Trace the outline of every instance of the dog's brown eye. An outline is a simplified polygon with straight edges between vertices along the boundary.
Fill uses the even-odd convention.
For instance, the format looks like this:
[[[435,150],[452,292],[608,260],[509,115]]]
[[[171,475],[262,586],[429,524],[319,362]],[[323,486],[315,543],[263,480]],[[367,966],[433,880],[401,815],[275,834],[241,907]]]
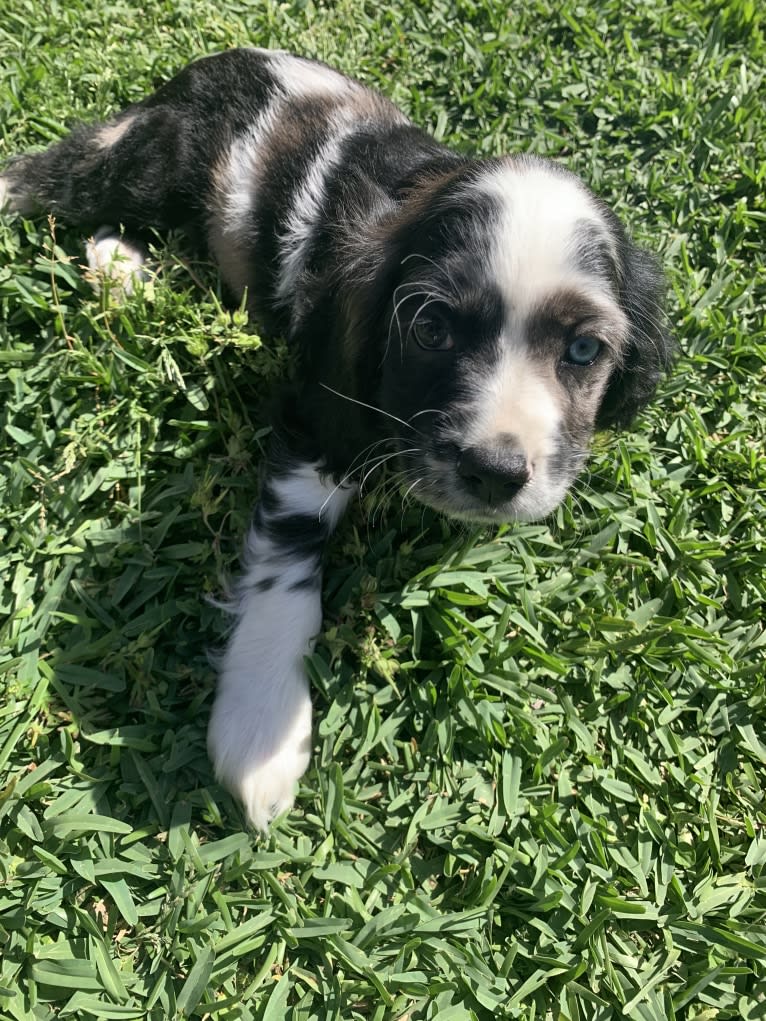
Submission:
[[[418,345],[425,350],[432,351],[443,351],[451,349],[454,345],[454,341],[444,320],[439,317],[419,318],[412,325],[412,331]]]
[[[598,356],[602,349],[603,344],[598,338],[587,335],[579,336],[569,344],[566,350],[565,357],[566,361],[576,365],[585,366],[592,364]]]

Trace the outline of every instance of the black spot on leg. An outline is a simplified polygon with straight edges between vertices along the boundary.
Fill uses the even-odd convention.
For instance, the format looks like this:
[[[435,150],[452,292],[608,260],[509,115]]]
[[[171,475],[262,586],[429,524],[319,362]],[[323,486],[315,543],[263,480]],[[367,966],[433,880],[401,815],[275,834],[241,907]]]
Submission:
[[[258,526],[264,535],[275,547],[293,557],[303,559],[319,557],[328,537],[328,532],[324,524],[314,515],[295,513],[297,514],[282,514],[272,517],[262,515]]]
[[[257,528],[262,526],[265,520],[278,513],[280,508],[280,500],[268,478],[264,483],[261,490],[259,501],[254,510],[253,523]]]

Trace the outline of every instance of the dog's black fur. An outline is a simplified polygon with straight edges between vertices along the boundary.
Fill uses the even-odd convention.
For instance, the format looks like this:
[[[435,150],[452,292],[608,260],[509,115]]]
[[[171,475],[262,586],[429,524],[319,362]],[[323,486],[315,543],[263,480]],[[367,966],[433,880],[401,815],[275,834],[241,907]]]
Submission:
[[[88,246],[90,266],[129,291],[143,275],[143,246],[153,229],[189,228],[215,258],[234,301],[242,300],[267,333],[287,335],[299,354],[298,383],[275,430],[269,469],[248,542],[245,573],[232,608],[239,618],[224,663],[210,731],[211,753],[219,776],[242,796],[251,819],[260,827],[292,801],[292,788],[309,760],[310,703],[300,661],[319,626],[320,553],[354,486],[388,460],[397,465],[404,485],[424,502],[459,517],[490,521],[542,517],[560,502],[584,462],[594,428],[627,424],[652,397],[672,349],[662,316],[662,276],[653,257],[634,246],[614,214],[575,177],[546,161],[525,157],[478,161],[453,153],[406,120],[386,99],[325,66],[277,52],[234,50],[195,62],[151,96],[105,124],[79,128],[46,152],[17,158],[0,174],[0,205],[25,214],[39,209],[98,232]]]

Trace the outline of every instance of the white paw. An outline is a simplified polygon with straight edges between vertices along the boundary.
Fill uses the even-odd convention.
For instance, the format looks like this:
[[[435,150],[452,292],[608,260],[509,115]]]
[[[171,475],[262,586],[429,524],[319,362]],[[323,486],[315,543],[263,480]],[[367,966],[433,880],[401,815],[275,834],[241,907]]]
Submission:
[[[147,279],[147,272],[143,269],[146,258],[146,252],[142,247],[123,238],[110,227],[102,227],[86,243],[86,256],[90,273],[90,281],[98,293],[104,283],[108,283],[110,294],[118,300],[134,293],[136,287]]]
[[[219,688],[208,728],[208,748],[217,779],[242,801],[249,820],[259,831],[266,831],[273,818],[292,807],[297,782],[308,766],[311,752],[311,702],[306,678],[300,674],[267,684],[262,679],[238,677],[225,668],[219,680]]]

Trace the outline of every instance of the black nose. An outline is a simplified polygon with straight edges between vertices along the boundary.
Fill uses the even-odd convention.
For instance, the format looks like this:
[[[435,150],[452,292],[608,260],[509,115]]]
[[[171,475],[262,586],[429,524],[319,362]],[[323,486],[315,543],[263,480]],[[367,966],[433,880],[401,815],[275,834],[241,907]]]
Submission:
[[[473,495],[490,505],[502,504],[513,498],[531,478],[532,470],[525,454],[516,448],[511,449],[476,447],[469,447],[460,452],[457,464],[457,471],[466,486]]]

